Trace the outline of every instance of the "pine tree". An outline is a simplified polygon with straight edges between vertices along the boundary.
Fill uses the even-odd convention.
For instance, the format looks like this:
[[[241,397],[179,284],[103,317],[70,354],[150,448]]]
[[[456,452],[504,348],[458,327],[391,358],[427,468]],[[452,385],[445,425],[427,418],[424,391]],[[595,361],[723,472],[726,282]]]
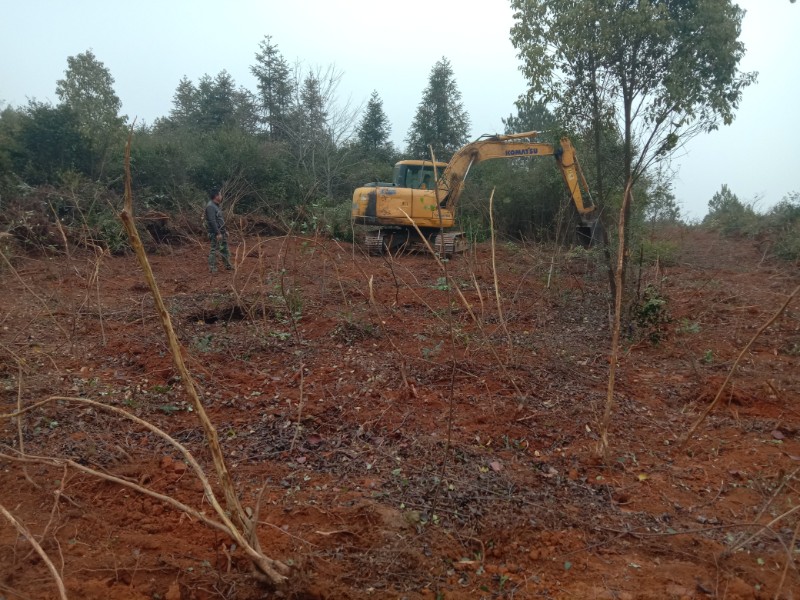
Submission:
[[[388,118],[383,109],[383,103],[379,96],[377,91],[373,91],[369,101],[368,101],[364,115],[357,129],[357,137],[358,145],[364,152],[373,154],[378,152],[387,148],[389,144],[389,136],[391,132],[391,128]]]
[[[469,117],[464,108],[449,60],[444,57],[431,69],[428,86],[425,90],[406,140],[408,155],[418,158],[430,157],[428,145],[432,146],[437,159],[446,160],[468,141]]]
[[[281,139],[285,137],[284,125],[291,109],[294,90],[294,85],[289,66],[279,51],[277,45],[273,45],[271,36],[266,36],[259,45],[260,51],[255,55],[257,63],[250,68],[251,72],[256,78],[259,92],[258,103],[267,132],[271,139]]]

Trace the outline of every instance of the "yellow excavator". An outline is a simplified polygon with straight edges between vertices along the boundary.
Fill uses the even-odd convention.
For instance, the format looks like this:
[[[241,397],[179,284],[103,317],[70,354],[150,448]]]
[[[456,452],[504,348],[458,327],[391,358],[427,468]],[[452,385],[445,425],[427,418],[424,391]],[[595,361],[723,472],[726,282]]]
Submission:
[[[365,242],[369,254],[382,254],[385,250],[393,253],[401,250],[424,250],[425,246],[420,233],[436,251],[445,256],[466,250],[467,241],[462,231],[450,231],[455,225],[455,208],[462,193],[467,175],[474,164],[490,159],[511,159],[554,156],[581,220],[578,233],[584,245],[591,241],[596,226],[595,208],[573,147],[568,138],[562,138],[558,145],[537,141],[538,132],[532,131],[518,134],[483,136],[458,150],[448,163],[425,160],[403,160],[395,164],[392,182],[373,182],[356,189],[353,195],[352,219],[355,224],[379,227],[366,233]]]

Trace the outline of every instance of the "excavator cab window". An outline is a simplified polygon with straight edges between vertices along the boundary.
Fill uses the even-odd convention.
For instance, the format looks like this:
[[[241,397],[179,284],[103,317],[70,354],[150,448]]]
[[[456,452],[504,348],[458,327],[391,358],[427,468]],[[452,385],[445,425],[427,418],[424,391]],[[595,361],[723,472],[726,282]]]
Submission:
[[[394,182],[396,187],[400,187],[416,189],[433,189],[435,180],[433,166],[412,165],[402,164],[395,167]]]

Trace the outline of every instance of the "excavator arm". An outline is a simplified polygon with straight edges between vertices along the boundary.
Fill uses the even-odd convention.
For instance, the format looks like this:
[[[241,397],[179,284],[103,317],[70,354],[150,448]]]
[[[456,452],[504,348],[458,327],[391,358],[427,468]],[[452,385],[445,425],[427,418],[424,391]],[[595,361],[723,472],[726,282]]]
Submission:
[[[534,141],[538,132],[531,131],[517,134],[488,136],[468,144],[456,152],[448,164],[441,178],[441,207],[453,211],[463,191],[465,180],[472,166],[485,160],[496,159],[530,158],[540,156],[554,156],[577,211],[585,224],[592,221],[590,215],[594,210],[588,185],[579,164],[573,147],[568,138],[562,138],[559,145]]]

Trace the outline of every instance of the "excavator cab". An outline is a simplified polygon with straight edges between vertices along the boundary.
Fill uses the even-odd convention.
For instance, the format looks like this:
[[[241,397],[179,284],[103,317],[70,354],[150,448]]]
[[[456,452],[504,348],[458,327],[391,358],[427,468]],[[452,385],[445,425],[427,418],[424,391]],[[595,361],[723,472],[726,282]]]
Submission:
[[[395,165],[393,177],[394,186],[399,188],[422,189],[433,189],[437,174],[440,178],[447,164],[445,163],[436,163],[436,173],[434,173],[434,165],[428,161],[401,161]]]

